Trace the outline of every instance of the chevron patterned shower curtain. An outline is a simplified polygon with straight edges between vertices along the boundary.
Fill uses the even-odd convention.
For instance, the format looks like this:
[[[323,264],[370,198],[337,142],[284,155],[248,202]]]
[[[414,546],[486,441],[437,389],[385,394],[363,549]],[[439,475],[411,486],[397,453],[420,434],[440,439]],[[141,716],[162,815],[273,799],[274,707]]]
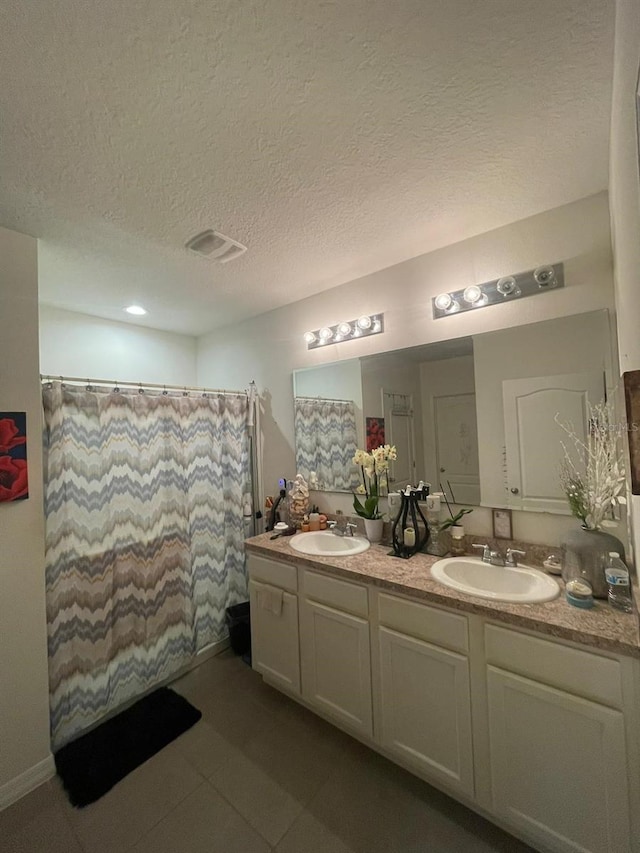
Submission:
[[[54,382],[43,387],[46,459],[45,509],[46,515],[46,579],[52,744],[57,749],[112,709],[177,671],[205,646],[225,637],[224,608],[246,598],[242,497],[249,477],[248,404],[246,395],[192,395],[86,388]]]
[[[295,398],[295,420],[296,470],[307,478],[310,473],[315,471],[321,488],[340,491],[349,491],[357,486],[358,481],[352,461],[357,448],[357,440],[355,406],[354,402],[325,399]]]

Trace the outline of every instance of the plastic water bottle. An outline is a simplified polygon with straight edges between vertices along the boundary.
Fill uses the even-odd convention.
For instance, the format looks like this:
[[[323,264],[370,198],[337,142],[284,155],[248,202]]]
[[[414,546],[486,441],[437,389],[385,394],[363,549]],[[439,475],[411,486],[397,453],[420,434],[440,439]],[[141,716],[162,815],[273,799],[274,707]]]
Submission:
[[[609,562],[605,571],[605,575],[608,586],[608,599],[610,604],[616,608],[629,613],[632,609],[632,604],[629,573],[627,567],[617,552],[609,552]]]

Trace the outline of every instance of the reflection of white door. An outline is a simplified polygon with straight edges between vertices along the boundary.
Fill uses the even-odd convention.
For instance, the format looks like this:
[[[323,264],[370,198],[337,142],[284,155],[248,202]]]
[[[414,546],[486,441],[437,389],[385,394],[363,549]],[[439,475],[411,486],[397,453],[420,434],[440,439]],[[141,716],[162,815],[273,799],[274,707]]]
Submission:
[[[383,410],[385,422],[385,443],[396,446],[397,452],[397,461],[390,464],[389,475],[389,490],[394,491],[409,484],[415,485],[415,463],[413,409],[411,395],[388,392],[383,390]]]
[[[599,372],[561,375],[502,381],[503,395],[506,453],[506,496],[508,504],[514,508],[568,513],[567,499],[560,485],[559,475],[564,455],[562,443],[568,444],[568,437],[555,420],[557,414],[562,423],[571,423],[581,440],[585,441],[588,422],[587,401],[597,405],[604,396],[603,374]]]
[[[438,481],[433,487],[434,491],[438,490],[438,483],[442,483],[449,498],[460,504],[478,505],[480,500],[478,446],[477,435],[477,420],[475,394],[459,394],[434,397],[435,440]]]

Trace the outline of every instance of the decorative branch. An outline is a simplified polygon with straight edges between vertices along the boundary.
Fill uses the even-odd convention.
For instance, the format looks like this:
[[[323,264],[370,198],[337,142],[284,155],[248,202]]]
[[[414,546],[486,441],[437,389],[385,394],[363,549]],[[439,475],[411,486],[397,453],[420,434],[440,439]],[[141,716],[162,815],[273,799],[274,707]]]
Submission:
[[[557,413],[554,420],[564,430],[573,446],[571,454],[565,443],[561,441],[564,457],[560,473],[560,481],[568,500],[571,512],[582,521],[584,526],[590,529],[598,529],[605,521],[606,516],[617,504],[627,502],[621,495],[625,485],[625,477],[623,455],[618,437],[613,406],[610,402],[602,402],[596,405],[587,403],[588,421],[588,430],[586,443],[577,435],[571,422],[563,423]]]

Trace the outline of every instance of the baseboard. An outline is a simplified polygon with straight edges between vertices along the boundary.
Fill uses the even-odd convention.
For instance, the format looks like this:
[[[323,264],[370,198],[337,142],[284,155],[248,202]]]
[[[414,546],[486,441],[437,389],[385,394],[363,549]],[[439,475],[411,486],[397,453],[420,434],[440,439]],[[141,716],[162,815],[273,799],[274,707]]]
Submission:
[[[11,805],[40,785],[52,778],[56,773],[53,755],[49,756],[0,787],[0,812]]]

